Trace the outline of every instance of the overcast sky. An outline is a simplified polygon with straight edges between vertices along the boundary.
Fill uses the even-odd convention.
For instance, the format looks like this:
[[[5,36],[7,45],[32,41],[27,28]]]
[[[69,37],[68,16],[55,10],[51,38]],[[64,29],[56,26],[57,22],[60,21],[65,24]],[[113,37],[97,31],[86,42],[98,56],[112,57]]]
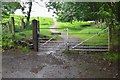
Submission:
[[[48,10],[45,6],[45,3],[44,2],[40,2],[36,3],[34,2],[33,1],[32,6],[31,16],[38,17],[36,16],[48,17],[52,17],[53,14],[51,10],[51,12],[48,12]],[[16,15],[23,15],[21,9],[17,9],[15,12]],[[27,7],[26,11],[28,9]],[[40,1],[41,0],[39,0],[39,1]],[[38,3],[39,3],[39,4],[38,5]]]

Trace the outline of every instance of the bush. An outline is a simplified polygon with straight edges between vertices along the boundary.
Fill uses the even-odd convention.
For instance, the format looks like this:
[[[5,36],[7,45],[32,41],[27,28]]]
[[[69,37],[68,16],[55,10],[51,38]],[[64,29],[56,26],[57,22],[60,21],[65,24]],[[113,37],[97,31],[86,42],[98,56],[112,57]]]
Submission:
[[[15,41],[14,36],[10,34],[3,34],[2,37],[2,48],[5,49],[16,48],[16,45],[17,41]]]

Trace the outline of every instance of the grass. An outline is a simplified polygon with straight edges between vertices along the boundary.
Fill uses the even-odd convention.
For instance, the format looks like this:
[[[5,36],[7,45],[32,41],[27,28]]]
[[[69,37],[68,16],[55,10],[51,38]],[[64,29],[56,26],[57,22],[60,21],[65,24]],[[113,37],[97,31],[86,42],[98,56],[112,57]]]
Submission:
[[[108,53],[103,54],[102,58],[107,60],[109,61],[116,62],[114,61],[119,61],[120,59],[120,54],[118,53],[112,53],[106,52]]]
[[[90,22],[88,22],[78,21],[80,22],[76,21],[74,22],[73,23],[73,24],[66,22],[59,22],[58,28],[69,28],[68,33],[69,31],[69,35],[76,38],[80,38],[80,41],[82,41],[89,38],[90,37],[101,31],[104,29],[102,28],[98,28],[98,26],[94,25],[92,26]],[[108,39],[107,31],[103,31],[106,32],[104,34],[100,34],[92,38],[83,44],[90,45],[107,45],[107,37]],[[59,29],[59,31],[63,32],[67,32],[63,29]],[[95,33],[95,34],[91,34],[94,33]]]
[[[44,17],[40,17],[40,18],[36,20],[39,20],[40,24],[40,26],[39,24],[40,28],[48,28],[52,26],[53,24],[54,26],[54,22],[52,18]],[[41,34],[50,38],[51,36],[52,38],[51,31],[48,29],[40,29],[40,34]],[[35,19],[36,18],[32,17],[31,20]]]

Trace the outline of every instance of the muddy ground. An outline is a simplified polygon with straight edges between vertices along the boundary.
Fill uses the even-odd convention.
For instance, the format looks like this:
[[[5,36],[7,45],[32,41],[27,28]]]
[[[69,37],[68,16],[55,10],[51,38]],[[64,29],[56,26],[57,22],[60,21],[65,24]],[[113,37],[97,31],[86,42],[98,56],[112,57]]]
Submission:
[[[99,57],[104,53],[92,53],[94,52],[89,53],[81,52],[78,54],[71,54],[57,53],[46,54],[48,53],[36,52],[32,51],[28,54],[24,54],[20,49],[15,49],[17,50],[10,49],[12,50],[6,50],[6,51],[2,53],[2,74],[3,78],[114,78],[118,77],[118,70],[117,63],[113,62],[112,63],[108,61],[104,60],[103,60]]]

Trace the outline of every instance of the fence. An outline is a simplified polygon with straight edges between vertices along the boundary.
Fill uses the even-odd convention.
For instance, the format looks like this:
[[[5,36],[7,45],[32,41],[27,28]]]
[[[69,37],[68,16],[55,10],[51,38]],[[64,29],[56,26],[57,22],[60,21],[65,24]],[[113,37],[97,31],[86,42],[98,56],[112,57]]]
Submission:
[[[32,21],[31,34],[32,38],[32,42],[31,46],[32,44],[35,51],[36,51],[40,50],[39,51],[45,50],[46,52],[46,50],[50,51],[50,49],[53,50],[66,50],[64,49],[72,50],[89,51],[108,51],[109,49],[108,45],[109,43],[109,39],[108,41],[109,34],[108,36],[109,31],[108,28],[104,29],[100,31],[94,32],[79,32],[79,29],[73,28],[38,28],[40,27],[39,25],[39,21],[35,20]],[[12,34],[15,35],[15,22],[13,17],[11,18],[12,22]],[[22,21],[21,29],[24,29],[25,28],[25,24],[22,18],[21,23]],[[105,39],[101,39],[100,41],[101,36],[100,38],[101,35],[107,35]],[[85,38],[87,35],[87,38],[82,39],[82,36],[83,34]],[[10,26],[9,26],[8,27],[8,33],[10,29]],[[39,37],[38,35],[39,33]],[[8,24],[9,25],[9,22]],[[73,30],[75,31],[72,31]],[[101,44],[98,44],[99,43]]]
[[[54,33],[54,32],[50,35],[54,35],[52,37],[48,39],[46,38],[40,38],[39,41],[39,46],[40,44],[39,48],[41,48],[38,50],[43,51],[43,50],[46,51],[48,49],[48,51],[51,50],[49,51],[54,50],[54,51],[56,50],[60,50],[58,51],[68,49],[68,50],[72,50],[87,51],[108,51],[108,38],[107,36],[106,39],[97,40],[96,38],[96,41],[92,41],[90,40],[97,36],[98,37],[101,35],[106,35],[108,36],[108,28],[104,29],[99,32],[93,33],[84,33],[76,32],[72,32],[68,31],[71,29],[67,28],[41,28],[41,30],[48,29],[46,30],[50,29],[48,30],[52,29],[56,31],[60,31],[61,32]],[[91,36],[83,40],[80,40],[80,38],[73,36],[77,34],[78,35],[82,34],[87,35],[92,34]],[[54,40],[57,36],[61,36],[61,38],[56,40]],[[94,44],[95,42],[97,43],[101,43],[99,44]],[[63,30],[63,33],[62,31],[59,30]],[[49,49],[47,48],[51,48]]]

